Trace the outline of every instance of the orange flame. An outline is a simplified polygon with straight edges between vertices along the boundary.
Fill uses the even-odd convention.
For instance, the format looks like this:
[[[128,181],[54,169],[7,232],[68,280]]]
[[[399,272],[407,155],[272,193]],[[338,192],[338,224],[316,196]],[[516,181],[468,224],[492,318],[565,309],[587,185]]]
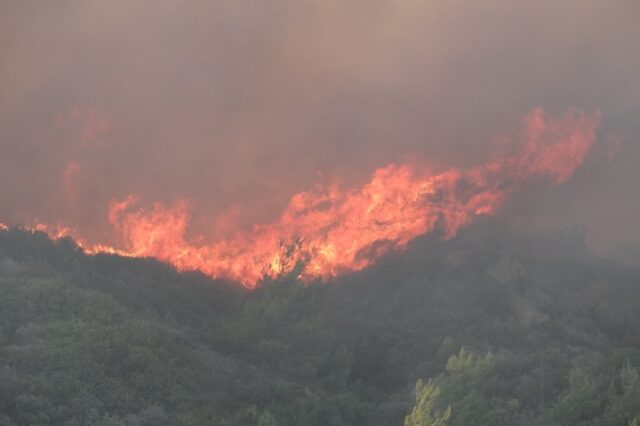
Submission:
[[[429,174],[406,165],[389,165],[375,171],[370,181],[361,187],[345,190],[336,185],[321,187],[294,195],[276,223],[256,225],[251,231],[238,233],[227,239],[206,244],[202,237],[190,241],[185,237],[190,217],[188,203],[181,200],[169,208],[155,202],[150,208],[135,208],[141,202],[133,195],[122,201],[112,200],[109,210],[109,220],[125,241],[125,249],[90,244],[80,239],[78,244],[88,253],[108,252],[132,256],[151,256],[170,263],[180,270],[198,269],[210,276],[232,278],[251,288],[265,273],[272,276],[288,271],[297,260],[304,256],[306,267],[303,273],[305,277],[331,275],[365,268],[389,250],[404,247],[411,239],[436,229],[442,229],[446,238],[454,237],[459,228],[470,223],[475,216],[494,214],[507,197],[527,182],[539,178],[546,179],[556,184],[566,181],[582,163],[594,142],[599,116],[572,111],[559,119],[549,119],[539,108],[526,117],[520,141],[511,153],[500,154],[483,164],[467,170],[450,169],[438,174]],[[68,230],[52,230],[41,225],[41,229],[56,237],[74,234]],[[283,242],[297,241],[294,254]]]

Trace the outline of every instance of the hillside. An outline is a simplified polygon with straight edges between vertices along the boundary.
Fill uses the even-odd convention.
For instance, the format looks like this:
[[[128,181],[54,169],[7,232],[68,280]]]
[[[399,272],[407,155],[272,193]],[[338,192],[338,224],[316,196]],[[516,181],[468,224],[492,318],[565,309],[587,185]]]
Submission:
[[[355,425],[377,426],[402,425],[416,400],[416,382],[419,399],[415,415],[406,419],[407,425],[429,425],[425,418],[447,418],[446,425],[628,425],[640,417],[640,270],[590,255],[578,230],[535,235],[507,229],[487,219],[446,242],[434,235],[414,240],[405,251],[389,255],[365,271],[304,284],[295,279],[295,272],[261,282],[257,290],[250,291],[237,284],[211,279],[199,273],[180,273],[154,260],[125,258],[109,255],[85,256],[71,240],[52,241],[46,235],[14,229],[0,230],[0,425],[216,425],[224,426]]]

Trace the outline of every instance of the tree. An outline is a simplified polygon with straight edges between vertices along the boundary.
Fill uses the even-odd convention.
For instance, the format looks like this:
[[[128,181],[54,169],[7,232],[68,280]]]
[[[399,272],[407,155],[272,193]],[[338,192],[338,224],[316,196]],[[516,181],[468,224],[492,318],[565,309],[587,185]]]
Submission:
[[[619,386],[617,386],[619,390],[611,399],[609,406],[607,407],[606,414],[607,419],[610,424],[623,424],[628,421],[630,425],[636,426],[640,426],[640,374],[636,368],[627,360],[623,365],[619,375]],[[639,425],[633,425],[634,420]]]
[[[573,368],[569,374],[569,390],[562,394],[557,402],[553,413],[555,418],[563,425],[575,425],[594,416],[598,411],[600,404],[598,390],[593,381],[586,371],[580,368]]]
[[[503,418],[508,409],[508,402],[499,398],[492,398],[489,385],[494,374],[495,356],[489,352],[483,356],[479,356],[465,348],[461,348],[458,354],[450,356],[446,365],[446,373],[439,377],[438,382],[442,390],[442,402],[452,405],[454,413],[449,422],[453,426],[472,426],[494,424],[501,424]]]
[[[434,412],[435,406],[441,390],[431,380],[426,383],[419,379],[416,385],[416,403],[410,414],[406,416],[404,426],[446,426],[448,420],[451,415],[451,407],[449,406],[441,413]]]

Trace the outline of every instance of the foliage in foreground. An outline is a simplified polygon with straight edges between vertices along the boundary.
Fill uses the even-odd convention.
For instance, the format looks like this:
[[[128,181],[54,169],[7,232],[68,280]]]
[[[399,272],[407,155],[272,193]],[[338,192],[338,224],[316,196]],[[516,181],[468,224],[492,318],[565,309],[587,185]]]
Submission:
[[[330,426],[363,425],[459,426],[466,425],[586,425],[637,426],[640,422],[640,271],[590,256],[576,235],[527,236],[490,227],[485,233],[473,229],[452,241],[418,240],[406,252],[383,260],[373,268],[329,282],[300,283],[293,272],[265,282],[255,291],[246,291],[234,284],[211,280],[196,273],[180,274],[157,262],[106,256],[85,257],[69,240],[52,242],[43,235],[14,230],[0,231],[0,425],[109,425]]]

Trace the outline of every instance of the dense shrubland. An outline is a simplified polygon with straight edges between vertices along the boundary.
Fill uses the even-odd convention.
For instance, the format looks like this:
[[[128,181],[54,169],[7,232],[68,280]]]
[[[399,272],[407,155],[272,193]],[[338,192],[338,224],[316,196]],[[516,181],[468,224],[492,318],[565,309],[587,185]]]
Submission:
[[[51,241],[45,235],[12,229],[0,233],[0,425],[218,425],[222,426],[349,425],[452,425],[640,425],[640,270],[595,257],[586,251],[580,232],[563,232],[534,236],[504,229],[488,221],[445,243],[434,236],[417,239],[406,251],[387,256],[368,270],[335,279],[304,284],[295,279],[296,271],[263,281],[256,290],[248,291],[233,283],[209,279],[197,273],[178,273],[157,261],[104,255],[86,256],[69,240]]]

